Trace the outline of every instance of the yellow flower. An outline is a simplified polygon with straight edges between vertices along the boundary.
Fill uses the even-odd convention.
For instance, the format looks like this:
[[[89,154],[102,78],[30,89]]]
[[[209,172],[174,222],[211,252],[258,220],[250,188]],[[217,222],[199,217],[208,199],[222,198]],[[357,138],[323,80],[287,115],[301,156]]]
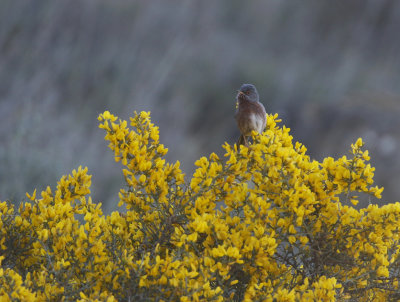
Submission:
[[[146,182],[146,175],[142,174],[139,178],[139,182],[143,184],[144,183]]]
[[[0,263],[0,295],[22,301],[43,300],[113,301],[135,299],[169,301],[219,301],[239,299],[246,301],[283,301],[392,300],[398,288],[398,278],[393,272],[399,271],[400,203],[390,204],[380,207],[373,203],[365,209],[358,210],[342,201],[355,204],[368,193],[372,201],[381,196],[383,188],[373,186],[374,168],[368,163],[369,155],[359,138],[352,146],[349,157],[327,158],[320,162],[309,158],[306,147],[293,141],[289,128],[279,125],[278,115],[268,115],[265,133],[254,135],[251,148],[224,145],[226,159],[221,159],[214,153],[195,162],[197,169],[187,183],[178,162],[170,163],[163,157],[169,150],[159,142],[159,129],[152,123],[149,112],[135,113],[128,123],[106,111],[99,116],[99,127],[105,131],[107,140],[116,160],[121,163],[125,184],[119,193],[119,205],[124,207],[120,212],[104,215],[100,204],[93,203],[90,196],[91,176],[87,174],[87,168],[80,167],[60,179],[55,191],[48,187],[41,193],[26,194],[29,200],[16,206],[8,202],[0,202]],[[354,291],[355,286],[364,291]]]

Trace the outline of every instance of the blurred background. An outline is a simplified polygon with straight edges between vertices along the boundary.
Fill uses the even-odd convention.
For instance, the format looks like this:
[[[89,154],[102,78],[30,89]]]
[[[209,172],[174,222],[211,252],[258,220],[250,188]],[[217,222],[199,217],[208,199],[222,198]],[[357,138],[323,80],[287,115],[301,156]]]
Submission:
[[[400,2],[394,0],[324,1],[242,1],[232,0],[212,1],[156,0],[152,1],[64,0],[0,0],[0,200],[25,200],[25,193],[56,186],[58,179],[80,165],[87,166],[93,175],[92,195],[95,202],[103,202],[105,212],[116,209],[119,189],[123,184],[120,164],[114,162],[113,154],[103,139],[105,133],[98,126],[97,115],[107,109],[122,118],[129,118],[134,110],[151,111],[154,123],[160,126],[161,141],[169,148],[168,160],[180,160],[188,180],[194,168],[193,161],[212,152],[223,154],[221,146],[224,142],[234,143],[239,135],[234,119],[236,91],[243,82],[256,84],[268,113],[279,113],[285,125],[291,128],[295,141],[300,141],[308,147],[310,156],[319,160],[326,156],[338,157],[349,152],[350,144],[360,137],[364,138],[376,170],[376,183],[385,187],[382,203],[393,202],[400,197],[400,139],[400,38]]]

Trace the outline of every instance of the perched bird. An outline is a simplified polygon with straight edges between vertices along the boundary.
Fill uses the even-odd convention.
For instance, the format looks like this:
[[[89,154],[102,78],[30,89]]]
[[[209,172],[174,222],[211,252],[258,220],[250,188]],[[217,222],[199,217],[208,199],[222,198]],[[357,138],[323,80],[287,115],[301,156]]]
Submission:
[[[237,145],[239,146],[244,144],[244,145],[248,146],[247,138],[246,137],[251,135],[251,133],[253,130],[259,133],[262,133],[266,126],[266,112],[263,104],[259,102],[259,96],[255,86],[251,84],[243,84],[240,88],[236,97],[237,103],[237,110],[235,116],[241,135],[238,140]]]

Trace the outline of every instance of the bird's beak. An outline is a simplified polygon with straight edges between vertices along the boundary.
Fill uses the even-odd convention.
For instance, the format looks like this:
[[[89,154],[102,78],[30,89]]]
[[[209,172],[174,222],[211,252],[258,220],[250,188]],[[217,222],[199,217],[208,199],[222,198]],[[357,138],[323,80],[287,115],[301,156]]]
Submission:
[[[238,90],[238,94],[240,95],[244,95],[244,93],[242,91]]]

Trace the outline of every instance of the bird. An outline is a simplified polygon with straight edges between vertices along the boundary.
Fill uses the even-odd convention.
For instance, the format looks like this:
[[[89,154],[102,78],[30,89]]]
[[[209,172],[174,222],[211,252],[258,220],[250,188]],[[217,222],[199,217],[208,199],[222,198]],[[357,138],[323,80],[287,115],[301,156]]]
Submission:
[[[235,116],[236,121],[241,134],[237,142],[237,146],[243,145],[248,146],[248,141],[246,137],[251,135],[253,130],[261,134],[264,130],[266,126],[266,113],[265,108],[262,103],[259,102],[259,95],[256,88],[253,84],[243,84],[238,91],[236,98],[237,104],[237,108]]]

